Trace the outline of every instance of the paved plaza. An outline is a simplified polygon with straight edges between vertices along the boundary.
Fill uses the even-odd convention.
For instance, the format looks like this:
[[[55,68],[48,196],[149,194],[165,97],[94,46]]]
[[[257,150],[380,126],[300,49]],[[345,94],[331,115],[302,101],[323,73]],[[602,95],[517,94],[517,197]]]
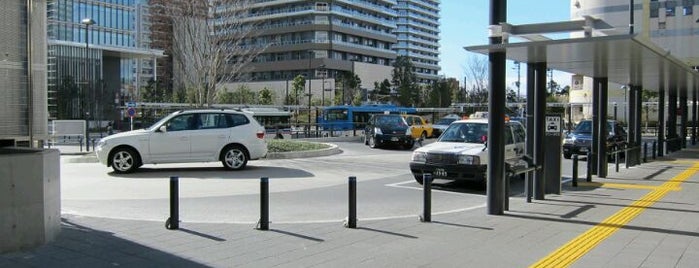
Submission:
[[[607,179],[593,177],[592,183],[582,182],[576,189],[566,182],[561,195],[547,195],[545,200],[534,200],[531,204],[521,197],[511,198],[509,210],[500,216],[486,215],[486,206],[434,215],[431,223],[422,222],[417,218],[421,207],[416,207],[414,217],[363,220],[361,210],[356,230],[346,228],[339,222],[276,223],[272,214],[269,231],[256,230],[254,224],[181,222],[179,230],[167,230],[162,221],[126,220],[63,214],[61,233],[55,241],[37,249],[0,255],[0,267],[331,267],[624,267],[695,267],[699,260],[699,176],[699,148],[691,146],[686,149],[635,167],[621,169],[618,174],[611,168]]]

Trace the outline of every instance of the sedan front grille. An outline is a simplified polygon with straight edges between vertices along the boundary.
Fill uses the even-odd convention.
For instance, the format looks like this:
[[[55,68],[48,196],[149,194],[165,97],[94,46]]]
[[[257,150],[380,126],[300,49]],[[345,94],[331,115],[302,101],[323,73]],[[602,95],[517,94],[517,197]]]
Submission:
[[[458,159],[457,155],[453,154],[439,153],[428,153],[427,156],[426,163],[431,164],[457,164]]]

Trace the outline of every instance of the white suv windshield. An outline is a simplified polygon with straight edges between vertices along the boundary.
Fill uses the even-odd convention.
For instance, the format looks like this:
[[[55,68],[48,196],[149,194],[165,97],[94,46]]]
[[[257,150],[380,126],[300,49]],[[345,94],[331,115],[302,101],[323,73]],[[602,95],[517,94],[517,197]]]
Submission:
[[[454,123],[450,125],[440,137],[439,142],[454,142],[477,143],[483,143],[487,138],[487,134],[488,128],[487,124],[479,123],[471,123],[468,122],[464,123]]]

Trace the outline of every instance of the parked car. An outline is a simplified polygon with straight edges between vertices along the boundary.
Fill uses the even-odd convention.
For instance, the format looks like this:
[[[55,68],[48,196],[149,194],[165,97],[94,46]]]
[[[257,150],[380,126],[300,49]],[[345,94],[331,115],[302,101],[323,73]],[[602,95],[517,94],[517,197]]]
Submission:
[[[564,158],[569,159],[571,158],[573,154],[586,154],[591,149],[593,125],[591,120],[581,120],[572,132],[566,135],[563,144],[563,154]],[[608,152],[626,147],[627,143],[627,133],[619,121],[607,120],[607,126],[608,134],[606,142]]]
[[[393,145],[401,147],[405,149],[411,149],[414,145],[416,139],[411,136],[410,127],[402,115],[396,114],[373,114],[370,118],[365,127],[365,144],[372,148],[382,147],[389,145]]]
[[[100,163],[111,167],[116,173],[129,173],[134,171],[143,164],[149,164],[221,161],[224,167],[231,170],[239,170],[246,167],[248,160],[255,160],[267,155],[267,145],[264,139],[265,129],[254,119],[250,113],[230,110],[190,110],[174,112],[154,124],[150,128],[125,132],[111,135],[100,140],[95,150]]]
[[[433,125],[433,137],[439,137],[448,127],[451,123],[457,120],[461,119],[458,115],[452,114],[453,115],[448,115],[440,119],[435,123]]]
[[[416,115],[411,115],[405,114],[403,116],[411,130],[411,135],[414,139],[418,139],[423,140],[429,137],[433,137],[433,126],[427,120],[420,116]]]
[[[485,186],[488,160],[489,159],[487,142],[488,132],[488,119],[467,119],[452,122],[436,142],[417,149],[413,152],[410,164],[410,169],[416,181],[422,183],[423,174],[430,173],[436,179],[461,180],[480,182]],[[521,158],[524,153],[526,133],[522,124],[514,121],[506,121],[505,128],[505,162],[513,167],[518,167],[527,165]]]

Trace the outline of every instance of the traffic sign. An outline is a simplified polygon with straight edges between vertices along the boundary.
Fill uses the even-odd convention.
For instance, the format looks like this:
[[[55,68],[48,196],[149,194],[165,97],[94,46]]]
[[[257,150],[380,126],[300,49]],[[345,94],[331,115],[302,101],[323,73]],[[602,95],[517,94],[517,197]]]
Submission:
[[[127,107],[136,107],[136,103],[134,102],[127,102]]]
[[[132,118],[134,117],[136,113],[136,109],[133,107],[129,107],[127,110],[127,114]]]

